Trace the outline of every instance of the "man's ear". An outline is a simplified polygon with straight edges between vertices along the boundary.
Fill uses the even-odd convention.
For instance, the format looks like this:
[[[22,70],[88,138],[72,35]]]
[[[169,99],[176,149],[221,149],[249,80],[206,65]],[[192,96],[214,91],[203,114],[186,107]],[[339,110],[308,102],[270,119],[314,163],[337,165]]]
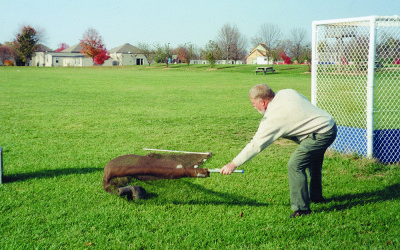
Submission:
[[[263,107],[266,109],[268,104],[268,101],[267,101],[263,99],[261,99],[260,102],[261,102]]]

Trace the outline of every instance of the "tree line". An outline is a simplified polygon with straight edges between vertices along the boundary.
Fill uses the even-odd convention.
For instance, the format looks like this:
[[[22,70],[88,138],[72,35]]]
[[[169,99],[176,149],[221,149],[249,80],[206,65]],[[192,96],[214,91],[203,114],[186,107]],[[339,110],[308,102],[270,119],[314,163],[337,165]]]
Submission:
[[[217,60],[244,60],[249,52],[249,46],[252,48],[259,44],[263,44],[267,50],[267,54],[268,60],[278,61],[285,58],[290,57],[291,61],[297,60],[300,63],[311,60],[311,45],[305,29],[299,28],[295,28],[291,30],[289,35],[286,39],[278,25],[270,23],[265,23],[260,25],[257,35],[249,40],[240,32],[237,26],[227,23],[220,28],[215,39],[209,41],[204,47],[200,48],[191,43],[180,45],[175,48],[171,48],[169,44],[161,44],[139,43],[137,46],[143,53],[149,64],[156,62],[166,63],[167,68],[170,59],[172,55],[177,55],[177,59],[181,62],[189,64],[191,59],[201,59],[209,61],[212,68]],[[28,65],[33,55],[37,51],[43,51],[43,34],[36,29],[30,26],[24,26],[17,34],[14,40],[0,45],[0,60],[6,65],[14,62],[18,65]],[[82,36],[80,43],[82,48],[81,52],[91,58],[94,64],[101,64],[110,57],[100,35],[95,29],[89,28]],[[66,43],[61,43],[55,51],[59,52],[69,47]]]

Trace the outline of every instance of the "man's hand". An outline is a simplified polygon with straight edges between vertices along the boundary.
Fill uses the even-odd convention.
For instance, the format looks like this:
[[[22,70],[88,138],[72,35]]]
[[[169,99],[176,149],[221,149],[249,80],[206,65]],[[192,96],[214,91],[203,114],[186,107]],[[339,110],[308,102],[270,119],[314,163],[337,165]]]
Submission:
[[[230,164],[227,164],[221,169],[220,174],[229,175],[235,170],[237,166],[232,162],[228,163]]]

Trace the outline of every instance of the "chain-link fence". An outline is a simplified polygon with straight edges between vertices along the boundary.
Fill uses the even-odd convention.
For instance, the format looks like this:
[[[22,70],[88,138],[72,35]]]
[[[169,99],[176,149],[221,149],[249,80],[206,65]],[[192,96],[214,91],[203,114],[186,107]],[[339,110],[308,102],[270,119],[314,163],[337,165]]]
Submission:
[[[338,137],[330,148],[343,153],[356,153],[370,157],[376,157],[380,162],[400,162],[400,20],[397,16],[389,17],[372,17],[333,20],[313,22],[313,42],[312,79],[312,103],[329,112],[334,118],[338,126]]]

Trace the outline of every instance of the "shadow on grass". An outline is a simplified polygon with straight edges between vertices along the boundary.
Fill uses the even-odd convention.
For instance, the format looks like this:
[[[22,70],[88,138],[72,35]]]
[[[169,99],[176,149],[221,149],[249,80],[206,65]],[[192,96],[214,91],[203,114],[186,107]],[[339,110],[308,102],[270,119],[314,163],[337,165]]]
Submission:
[[[171,193],[168,194],[178,198],[171,199],[170,197],[163,197],[167,200],[165,202],[171,203],[177,205],[205,205],[209,204],[214,205],[225,205],[248,206],[268,206],[268,203],[262,203],[248,197],[237,195],[230,193],[226,193],[220,192],[206,188],[202,185],[197,184],[181,179],[178,186],[172,187],[168,187],[168,183],[167,185],[159,183],[157,184],[149,184],[156,189],[163,189],[168,188],[176,190],[175,188],[179,187],[180,190],[185,190],[185,193],[190,194],[185,197],[178,194],[174,195]],[[151,193],[151,197],[147,196],[146,199],[149,200],[155,198],[164,199],[157,194],[156,195],[153,190],[149,190],[154,192]],[[146,187],[146,191],[150,188]]]
[[[353,207],[366,204],[379,202],[383,201],[392,200],[400,198],[400,183],[398,183],[382,188],[384,189],[374,191],[352,194],[333,196],[330,198],[326,199],[326,206],[329,208],[323,208],[324,211],[329,210],[327,211],[336,210],[344,210]],[[332,205],[329,203],[333,203]]]
[[[298,68],[282,68],[284,69],[279,69],[283,71],[286,70],[293,70]]]
[[[3,177],[3,179],[4,183],[17,182],[21,182],[30,179],[39,179],[52,178],[63,175],[85,174],[104,170],[104,168],[66,168],[66,169],[44,170],[33,172],[24,173],[7,175]]]

